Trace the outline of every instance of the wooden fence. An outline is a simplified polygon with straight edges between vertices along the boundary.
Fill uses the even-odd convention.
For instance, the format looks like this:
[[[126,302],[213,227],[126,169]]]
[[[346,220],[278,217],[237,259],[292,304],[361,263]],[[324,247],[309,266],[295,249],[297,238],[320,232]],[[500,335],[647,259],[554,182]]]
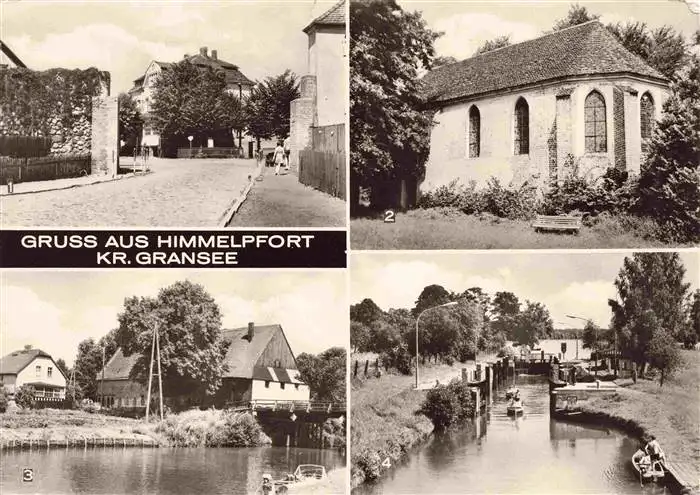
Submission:
[[[337,124],[333,125],[314,127],[311,130],[311,138],[312,136],[311,148],[316,151],[328,151],[330,152],[345,151],[345,128],[344,124]]]
[[[344,200],[346,199],[346,187],[347,173],[344,152],[326,152],[310,150],[300,150],[299,157],[299,181],[303,184],[314,188]]]
[[[91,154],[84,155],[52,156],[37,158],[16,158],[0,157],[0,183],[7,184],[9,177],[15,183],[58,179],[85,176],[91,174]]]

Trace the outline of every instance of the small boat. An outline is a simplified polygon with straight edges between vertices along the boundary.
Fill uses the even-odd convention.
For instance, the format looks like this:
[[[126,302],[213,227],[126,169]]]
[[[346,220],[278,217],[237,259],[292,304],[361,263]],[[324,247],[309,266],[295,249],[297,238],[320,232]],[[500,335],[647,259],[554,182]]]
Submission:
[[[633,455],[631,460],[634,468],[638,473],[642,481],[651,481],[655,482],[664,478],[665,472],[662,461],[657,460],[652,462],[647,454],[643,450],[639,449]]]
[[[261,493],[265,495],[286,494],[292,486],[296,490],[316,483],[327,478],[327,474],[324,466],[311,464],[302,464],[296,467],[295,473],[287,474],[283,479],[277,480],[273,480],[271,474],[263,474],[263,480],[260,488],[257,493]]]
[[[524,406],[522,400],[518,399],[513,399],[509,404],[507,407],[507,414],[511,415],[515,415],[522,414],[524,411]]]

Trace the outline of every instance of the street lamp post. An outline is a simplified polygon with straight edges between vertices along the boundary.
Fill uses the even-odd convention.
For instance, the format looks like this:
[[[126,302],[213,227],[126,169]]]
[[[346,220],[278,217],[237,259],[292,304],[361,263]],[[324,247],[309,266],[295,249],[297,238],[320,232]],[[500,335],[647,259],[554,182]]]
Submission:
[[[454,306],[458,304],[455,300],[451,302],[446,303],[439,305],[430,307],[423,310],[418,316],[416,320],[416,334],[415,338],[416,356],[416,370],[415,381],[416,389],[418,389],[419,381],[419,359],[418,344],[419,326],[419,322],[422,315],[426,312],[430,310],[443,307]]]

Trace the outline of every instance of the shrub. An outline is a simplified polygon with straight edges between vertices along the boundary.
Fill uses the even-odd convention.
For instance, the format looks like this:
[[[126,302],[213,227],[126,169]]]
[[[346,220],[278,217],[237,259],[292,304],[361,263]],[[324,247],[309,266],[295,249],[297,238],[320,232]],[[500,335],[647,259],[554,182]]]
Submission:
[[[473,417],[475,406],[469,387],[465,382],[455,379],[447,385],[438,385],[429,391],[421,408],[421,413],[428,417],[433,423],[436,429],[445,429],[456,423]]]
[[[18,406],[24,409],[29,409],[34,407],[34,388],[28,385],[22,385],[15,393],[15,401]]]
[[[4,389],[0,387],[0,413],[4,413],[6,411],[8,403],[8,399],[7,394]]]
[[[499,180],[492,177],[489,181],[486,188],[483,192],[483,211],[490,213],[499,217],[511,219],[530,219],[534,217],[538,208],[536,189],[526,182],[519,188],[510,188],[502,186]]]
[[[355,463],[359,469],[364,472],[366,481],[371,481],[379,478],[381,471],[381,464],[382,460],[378,452],[366,449],[357,454],[355,457]]]
[[[247,413],[238,413],[211,409],[206,411],[195,409],[178,414],[170,415],[156,427],[156,432],[161,433],[173,446],[190,447],[239,447],[258,446],[271,442],[253,416]]]
[[[448,184],[440,186],[432,191],[423,194],[418,202],[418,206],[425,209],[430,208],[449,208],[458,210],[466,214],[472,214],[484,211],[484,198],[482,193],[476,189],[476,183],[473,181],[466,186],[461,184],[457,178]]]
[[[410,376],[412,368],[412,357],[409,353],[406,343],[401,343],[398,345],[393,347],[382,353],[381,358],[382,361],[387,368],[395,368],[399,373]]]

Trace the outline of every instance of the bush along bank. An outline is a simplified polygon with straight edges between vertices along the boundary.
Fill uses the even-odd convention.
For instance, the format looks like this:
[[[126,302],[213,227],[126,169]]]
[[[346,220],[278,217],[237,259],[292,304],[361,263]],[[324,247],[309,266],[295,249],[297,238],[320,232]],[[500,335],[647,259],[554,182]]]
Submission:
[[[155,431],[169,446],[182,447],[247,447],[267,445],[271,444],[271,440],[264,432],[254,417],[248,413],[226,411],[210,409],[205,411],[193,410],[166,417],[164,421],[157,424]]]
[[[438,385],[427,392],[412,390],[407,390],[393,397],[385,403],[362,407],[356,416],[353,408],[352,443],[353,447],[351,481],[352,487],[380,478],[390,466],[404,458],[415,447],[426,440],[433,432],[464,424],[473,418],[476,404],[466,383],[456,379],[445,385]]]

